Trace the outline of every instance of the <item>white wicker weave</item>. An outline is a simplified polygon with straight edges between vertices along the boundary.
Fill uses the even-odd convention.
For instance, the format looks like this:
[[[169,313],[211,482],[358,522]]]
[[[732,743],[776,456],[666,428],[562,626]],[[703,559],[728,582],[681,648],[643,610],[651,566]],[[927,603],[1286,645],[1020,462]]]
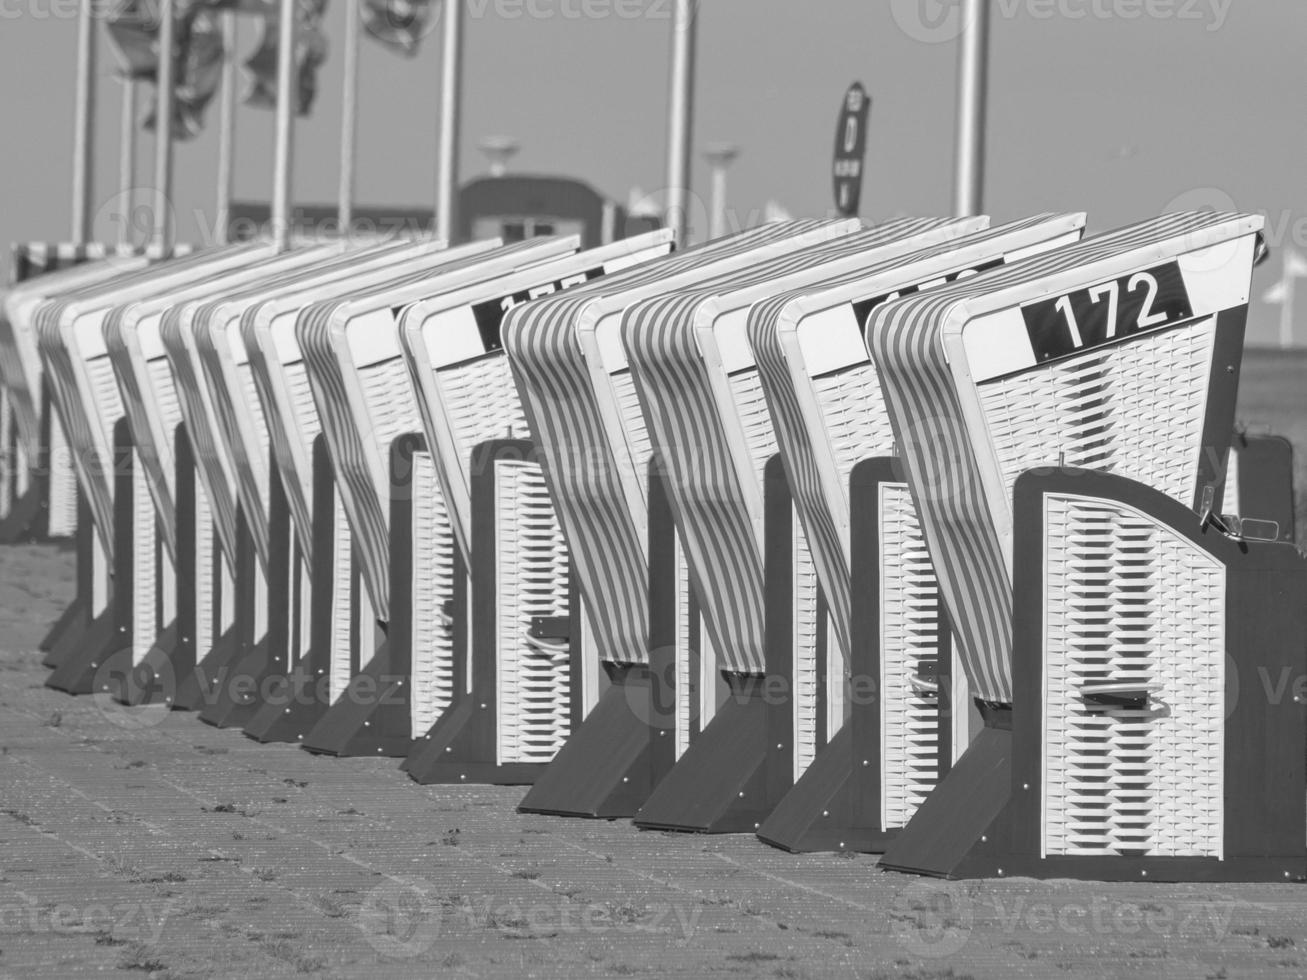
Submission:
[[[1224,820],[1225,610],[1225,566],[1151,518],[1122,504],[1064,495],[1046,497],[1044,608],[1043,854],[1096,854],[1222,857]],[[1108,706],[1085,695],[1105,683],[1148,693],[1147,702],[1139,706]]]

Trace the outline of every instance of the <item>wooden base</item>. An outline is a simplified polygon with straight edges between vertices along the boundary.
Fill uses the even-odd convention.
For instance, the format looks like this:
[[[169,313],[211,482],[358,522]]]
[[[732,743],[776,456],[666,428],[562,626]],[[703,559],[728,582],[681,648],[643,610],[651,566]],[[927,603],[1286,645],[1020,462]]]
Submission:
[[[610,685],[594,708],[536,780],[518,808],[522,812],[610,819],[634,816],[675,763],[674,704],[671,712],[660,706],[648,665],[605,663]]]
[[[756,832],[777,802],[767,791],[766,752],[766,707],[763,695],[764,679],[758,675],[727,674],[732,693],[635,816],[634,821],[641,828],[707,833]]]
[[[408,675],[394,673],[384,641],[373,658],[351,681],[347,688],[321,717],[302,741],[302,747],[312,752],[340,756],[379,756],[405,758],[412,747]]]
[[[458,698],[425,736],[413,742],[403,767],[412,779],[421,784],[456,784],[531,785],[546,768],[545,764],[523,763],[500,764],[496,762],[493,720],[489,705],[479,706],[470,695]]]
[[[324,657],[311,650],[295,666],[287,677],[282,678],[258,707],[244,727],[244,734],[262,743],[277,742],[295,743],[303,740],[328,708],[327,695],[328,687],[326,669],[319,663]]]
[[[897,835],[897,829],[881,830],[878,820],[865,812],[865,788],[857,773],[858,763],[854,753],[852,727],[846,723],[776,806],[758,830],[758,837],[766,843],[794,853],[825,851],[853,851],[865,853],[881,853]]]

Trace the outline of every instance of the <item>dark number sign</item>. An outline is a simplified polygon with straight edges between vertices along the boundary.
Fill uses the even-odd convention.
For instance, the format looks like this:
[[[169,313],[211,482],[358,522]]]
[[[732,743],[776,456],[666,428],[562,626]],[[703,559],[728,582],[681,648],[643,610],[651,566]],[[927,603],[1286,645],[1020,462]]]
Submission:
[[[486,353],[501,349],[500,329],[504,316],[515,306],[600,277],[604,274],[604,268],[594,268],[557,281],[545,283],[532,288],[473,305],[472,310]]]
[[[1036,360],[1042,362],[1086,349],[1106,345],[1135,334],[1169,326],[1193,318],[1192,306],[1177,262],[1165,264],[1023,307],[1021,311]]]
[[[834,192],[836,208],[843,217],[855,217],[859,210],[867,136],[867,123],[872,102],[859,82],[853,84],[846,94],[837,125],[833,169]]]
[[[853,310],[864,336],[866,335],[869,317],[872,311],[884,303],[920,292],[923,288],[923,284],[913,284],[884,295],[854,303]],[[1004,265],[1005,259],[1001,257],[970,267],[961,269],[947,274],[937,282],[940,286],[979,274]]]

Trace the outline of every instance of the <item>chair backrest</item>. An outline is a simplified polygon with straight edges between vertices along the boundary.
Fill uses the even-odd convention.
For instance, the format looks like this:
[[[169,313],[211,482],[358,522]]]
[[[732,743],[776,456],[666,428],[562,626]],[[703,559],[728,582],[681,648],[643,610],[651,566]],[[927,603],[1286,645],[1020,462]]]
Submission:
[[[538,445],[550,491],[577,572],[591,628],[602,658],[616,662],[646,663],[648,658],[648,566],[646,492],[648,453],[641,412],[629,379],[619,334],[621,316],[628,305],[651,296],[686,288],[721,274],[858,230],[857,221],[799,221],[774,223],[649,263],[614,277],[509,311],[501,331],[530,429]]]
[[[105,283],[125,274],[144,268],[149,262],[143,255],[101,260],[86,264],[63,267],[14,284],[3,293],[3,305],[0,309],[0,383],[14,413],[15,425],[29,455],[39,452],[41,441],[41,388],[42,368],[33,320],[34,313],[43,302],[87,286]]]
[[[496,248],[496,240],[448,250],[449,262],[410,283],[311,306],[300,318],[296,330],[333,463],[340,499],[351,524],[362,577],[376,617],[389,620],[388,514],[389,446],[397,436],[421,428],[417,404],[399,343],[397,312],[408,303],[512,272],[575,251],[580,239],[575,238],[539,239]]]
[[[1153,219],[1028,260],[992,274],[884,304],[872,312],[866,337],[884,389],[896,439],[973,694],[981,700],[1011,704],[1012,487],[1022,471],[1065,465],[1104,470],[1139,481],[1191,506],[1199,507],[1205,488],[1218,483],[1230,440],[1253,260],[1262,219],[1243,215],[1183,213]]]
[[[379,246],[336,249],[324,254],[319,260],[253,286],[247,290],[228,293],[207,306],[196,319],[195,341],[202,377],[214,410],[218,450],[224,454],[235,482],[235,496],[251,538],[258,561],[266,569],[269,559],[268,498],[269,493],[268,432],[254,374],[240,329],[242,317],[250,307],[312,278],[339,276],[368,258],[393,257],[403,246],[393,243]]]
[[[100,328],[114,306],[168,293],[200,279],[261,260],[272,254],[271,245],[257,244],[223,248],[163,262],[116,279],[101,286],[89,286],[45,304],[37,313],[38,345],[52,385],[52,398],[73,454],[74,467],[106,555],[112,558],[112,495],[113,427],[124,413]]]
[[[748,308],[776,293],[884,262],[888,258],[983,228],[986,219],[904,219],[744,268],[693,287],[633,304],[625,312],[622,334],[631,377],[642,407],[651,449],[663,463],[673,513],[713,645],[724,669],[745,673],[764,672],[763,530],[763,492],[766,464],[776,452],[774,432],[745,340]]]
[[[318,250],[304,248],[260,263],[253,263],[143,301],[115,308],[104,321],[102,333],[136,451],[155,509],[165,551],[175,561],[177,545],[175,502],[174,442],[176,427],[182,420],[180,399],[163,347],[161,332],[164,317],[172,307],[191,302],[203,303],[245,288],[250,284],[277,278],[288,269],[320,261]]]
[[[1084,214],[1034,216],[891,259],[866,270],[806,289],[778,294],[749,309],[748,337],[795,503],[842,649],[850,649],[850,544],[849,479],[853,468],[863,459],[892,455],[894,439],[879,380],[863,339],[863,328],[872,309],[891,298],[939,287],[977,271],[990,269],[1078,241],[1084,226]]]
[[[469,465],[473,446],[490,439],[526,437],[528,426],[503,348],[499,327],[508,311],[517,305],[584,284],[668,254],[674,239],[666,229],[590,250],[411,305],[401,315],[401,338],[417,394],[425,433],[456,523],[454,531],[466,559],[470,557],[471,526]]]
[[[435,667],[432,662],[452,657],[454,631],[440,627],[442,612],[458,600],[454,563],[473,566],[472,456],[478,445],[493,440],[527,436],[527,425],[501,343],[500,327],[505,314],[515,305],[581,285],[666,254],[673,244],[670,232],[660,231],[569,256],[413,304],[401,316],[401,338],[421,411],[427,452],[414,455],[412,522],[414,531],[411,594],[424,600],[411,610],[414,717],[429,718],[450,701],[452,692],[438,688],[439,679],[452,681],[452,671]],[[495,462],[503,478],[493,485],[503,492],[504,507],[520,508],[520,514],[495,514],[497,561],[495,594],[499,602],[495,643],[502,668],[497,675],[503,685],[523,672],[509,667],[512,660],[529,674],[538,663],[539,645],[529,637],[530,620],[536,615],[567,615],[569,595],[566,551],[537,461]],[[589,705],[597,694],[597,658],[585,657],[579,684]],[[518,555],[506,543],[516,533],[535,543]],[[569,664],[566,647],[552,652]]]
[[[287,287],[242,313],[240,328],[272,449],[287,500],[298,546],[307,566],[312,564],[313,543],[311,502],[313,493],[312,446],[321,430],[302,355],[295,337],[295,323],[300,313],[311,304],[340,297],[388,283],[399,282],[446,260],[437,254],[446,249],[443,240],[404,243],[395,252],[370,250],[356,258],[347,274],[335,272],[322,276],[307,272],[303,282]]]

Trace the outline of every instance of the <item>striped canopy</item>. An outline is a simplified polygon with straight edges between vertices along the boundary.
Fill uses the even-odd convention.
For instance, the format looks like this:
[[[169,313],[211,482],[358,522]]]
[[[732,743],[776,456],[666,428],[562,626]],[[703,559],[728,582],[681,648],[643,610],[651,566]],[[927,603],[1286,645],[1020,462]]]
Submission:
[[[196,280],[256,261],[272,251],[268,245],[238,245],[161,263],[106,283],[103,287],[91,286],[42,305],[37,314],[38,345],[52,384],[53,400],[71,448],[79,483],[88,502],[102,547],[109,558],[114,554],[112,493],[113,427],[124,412],[101,332],[102,323],[115,306],[171,292]]]
[[[503,317],[516,305],[570,289],[668,254],[673,243],[670,231],[662,230],[620,241],[413,304],[401,316],[401,338],[418,397],[425,433],[454,521],[454,531],[466,560],[471,560],[470,454],[475,444],[489,439],[526,436],[528,432],[521,404],[502,346],[501,329]]]
[[[727,670],[760,674],[764,669],[764,645],[762,497],[767,462],[776,452],[774,432],[743,337],[749,306],[775,293],[883,261],[889,256],[960,235],[984,223],[976,219],[904,219],[741,269],[696,286],[635,303],[624,314],[622,332],[631,373],[648,428],[651,448],[664,464],[672,509],[713,645]]]
[[[858,222],[795,221],[775,223],[683,252],[509,311],[502,327],[502,337],[570,552],[601,656],[610,661],[644,663],[648,657],[648,567],[645,485],[649,450],[641,444],[643,423],[629,383],[617,328],[627,304],[669,292],[822,240],[858,230]],[[609,336],[600,336],[595,326],[606,317]],[[625,425],[637,426],[636,440],[629,440]],[[625,381],[625,399],[613,386]]]
[[[402,281],[445,260],[436,254],[444,250],[444,241],[434,240],[383,246],[352,255],[348,273],[311,270],[272,297],[247,309],[241,316],[240,329],[275,459],[303,561],[311,568],[313,552],[312,481],[312,443],[322,429],[295,334],[295,324],[300,313],[311,304]]]
[[[299,319],[296,331],[333,462],[339,493],[353,530],[355,549],[374,612],[381,620],[389,620],[389,446],[396,437],[422,427],[399,341],[396,313],[407,304],[475,282],[487,280],[575,251],[580,244],[576,235],[558,239],[540,238],[497,248],[497,239],[440,252],[447,262],[409,282],[310,306]]]
[[[842,649],[851,649],[850,549],[848,484],[852,468],[862,459],[893,454],[893,435],[878,379],[861,335],[868,311],[891,296],[939,287],[968,271],[1013,261],[1021,256],[1077,241],[1084,226],[1084,214],[1037,216],[883,261],[868,269],[805,289],[783,292],[753,306],[749,312],[748,336],[797,509]]]

